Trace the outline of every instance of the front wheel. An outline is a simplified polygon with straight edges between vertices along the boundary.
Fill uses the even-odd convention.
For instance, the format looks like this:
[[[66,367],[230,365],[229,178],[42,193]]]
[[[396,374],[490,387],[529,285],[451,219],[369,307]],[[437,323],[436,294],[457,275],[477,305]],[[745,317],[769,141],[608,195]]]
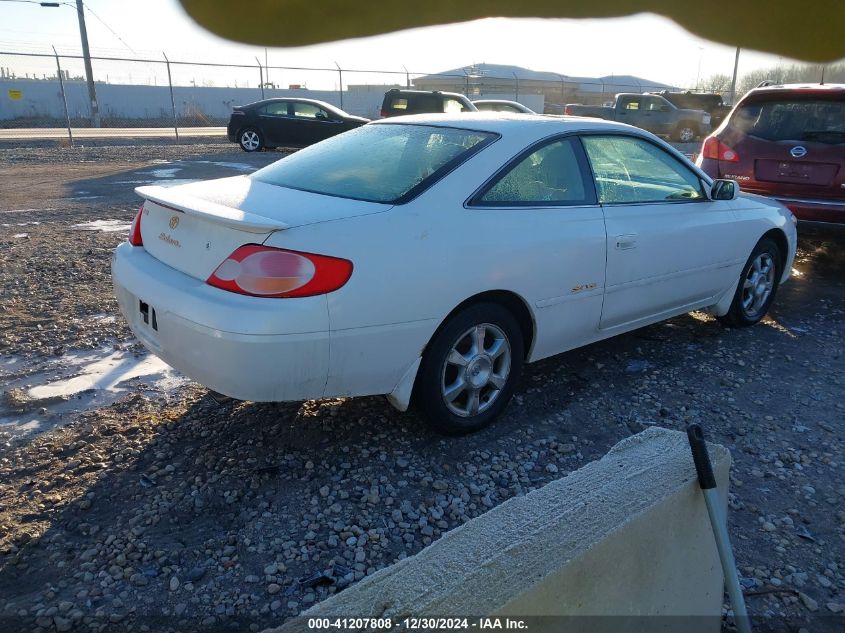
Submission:
[[[765,315],[774,299],[782,273],[781,254],[778,245],[771,239],[765,238],[760,241],[752,252],[741,274],[738,286],[729,310],[727,314],[718,318],[723,325],[734,327],[745,327],[757,324]]]
[[[461,435],[479,430],[487,426],[504,410],[512,396],[521,373],[524,356],[524,343],[519,323],[509,310],[498,304],[483,303],[470,306],[452,317],[435,335],[425,351],[417,379],[415,396],[429,423],[435,430],[448,435]]]
[[[244,151],[249,152],[254,152],[260,150],[263,144],[263,139],[259,131],[253,128],[246,128],[239,133],[239,144]]]

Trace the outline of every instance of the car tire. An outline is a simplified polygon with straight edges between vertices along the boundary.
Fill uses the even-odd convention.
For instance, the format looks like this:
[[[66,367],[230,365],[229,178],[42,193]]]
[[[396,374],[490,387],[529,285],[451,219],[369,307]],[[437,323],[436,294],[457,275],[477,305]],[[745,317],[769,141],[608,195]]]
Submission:
[[[252,128],[245,128],[240,131],[238,136],[239,144],[244,151],[252,153],[251,152],[259,151],[264,145],[264,140],[259,130]]]
[[[479,303],[467,307],[451,317],[436,333],[425,350],[416,381],[414,399],[433,429],[445,435],[461,435],[477,431],[489,425],[504,410],[511,398],[521,375],[524,358],[523,334],[517,320],[509,310],[497,303]]]
[[[756,324],[765,316],[775,297],[782,273],[782,258],[780,249],[774,241],[765,237],[755,247],[742,270],[737,288],[728,313],[717,318],[723,325],[731,327],[746,327]]]
[[[695,125],[689,122],[681,122],[677,126],[673,135],[676,142],[693,142],[698,135],[698,131]]]

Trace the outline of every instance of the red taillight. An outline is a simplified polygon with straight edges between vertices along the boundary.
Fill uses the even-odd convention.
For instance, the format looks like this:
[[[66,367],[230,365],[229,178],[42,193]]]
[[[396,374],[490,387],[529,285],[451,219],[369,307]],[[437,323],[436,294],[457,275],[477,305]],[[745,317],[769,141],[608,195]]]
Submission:
[[[383,118],[387,118],[388,116],[388,112],[386,109],[382,108],[380,111],[380,117]]]
[[[283,298],[312,296],[331,292],[343,286],[352,275],[353,264],[345,259],[268,247],[255,244],[248,244],[238,248],[224,261],[217,268],[207,280],[208,284],[232,292],[254,296]]]
[[[143,246],[143,242],[141,232],[141,219],[143,211],[143,205],[142,205],[135,217],[130,228],[129,243],[133,246]]]
[[[572,108],[569,106],[565,106],[564,111],[564,115],[572,116]]]
[[[702,149],[702,154],[704,158],[730,162],[739,162],[739,157],[735,150],[719,140],[715,137],[708,137],[704,142]]]

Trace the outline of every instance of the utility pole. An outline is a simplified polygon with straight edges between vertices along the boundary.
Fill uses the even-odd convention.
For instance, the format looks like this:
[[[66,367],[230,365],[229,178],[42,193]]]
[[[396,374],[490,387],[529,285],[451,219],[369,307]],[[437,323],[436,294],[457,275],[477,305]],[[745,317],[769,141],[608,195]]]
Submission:
[[[94,81],[86,27],[84,13],[84,6],[82,0],[77,0],[76,4],[80,33],[83,56],[92,117],[92,126],[96,128],[100,128],[100,119]]]
[[[736,47],[735,61],[730,92],[730,105],[733,106],[735,102],[735,98],[736,86],[738,71],[738,65],[740,54],[740,47]]]

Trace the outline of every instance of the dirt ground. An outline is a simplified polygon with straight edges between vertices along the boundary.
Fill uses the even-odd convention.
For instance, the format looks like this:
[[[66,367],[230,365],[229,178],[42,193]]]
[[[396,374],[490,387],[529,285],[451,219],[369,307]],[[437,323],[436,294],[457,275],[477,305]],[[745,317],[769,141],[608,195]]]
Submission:
[[[702,423],[710,440],[726,445],[733,455],[730,530],[748,603],[761,631],[845,631],[845,458],[842,451],[845,422],[845,229],[800,227],[800,248],[793,279],[781,288],[770,317],[754,328],[730,331],[702,313],[690,314],[529,366],[512,405],[492,428],[468,437],[447,440],[430,432],[416,413],[398,414],[381,398],[340,399],[283,404],[215,403],[201,386],[182,380],[163,380],[160,366],[145,374],[135,365],[149,361],[116,312],[108,262],[138,207],[133,187],[152,181],[175,182],[243,173],[273,161],[281,154],[245,154],[231,144],[128,145],[67,148],[0,147],[0,631],[157,631],[258,630],[279,623],[380,568],[416,552],[447,531],[511,497],[528,492],[604,454],[616,442],[653,424],[681,430],[690,422]],[[33,389],[77,379],[104,358],[131,368],[106,384],[98,373],[80,392],[68,388],[40,398]]]

